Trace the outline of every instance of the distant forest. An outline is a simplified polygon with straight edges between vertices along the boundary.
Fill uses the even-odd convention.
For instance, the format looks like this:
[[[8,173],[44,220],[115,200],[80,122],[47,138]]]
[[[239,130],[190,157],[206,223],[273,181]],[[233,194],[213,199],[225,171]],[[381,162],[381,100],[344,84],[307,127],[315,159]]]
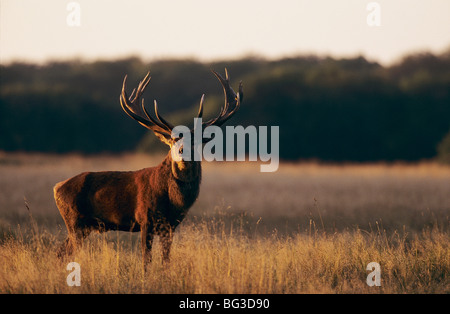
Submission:
[[[222,88],[209,69],[223,73],[226,66],[234,89],[243,80],[245,98],[239,111],[228,125],[278,125],[280,129],[280,158],[286,160],[357,161],[413,161],[434,158],[438,155],[444,160],[450,151],[450,51],[440,55],[426,53],[409,55],[394,65],[386,67],[361,57],[346,59],[338,59],[329,57],[303,56],[273,60],[254,57],[208,63],[192,60],[158,60],[147,62],[135,57],[112,61],[87,62],[78,60],[59,62],[49,62],[43,65],[20,63],[0,65],[0,150],[7,151],[46,152],[58,153],[75,152],[88,154],[110,152],[114,153],[137,150],[154,151],[165,147],[152,134],[127,116],[120,107],[119,96],[124,76],[128,74],[128,93],[132,90],[150,69],[152,78],[144,97],[148,109],[153,109],[153,99],[157,99],[161,114],[175,124],[192,125],[201,95],[205,93],[205,119],[216,115],[224,101]]]

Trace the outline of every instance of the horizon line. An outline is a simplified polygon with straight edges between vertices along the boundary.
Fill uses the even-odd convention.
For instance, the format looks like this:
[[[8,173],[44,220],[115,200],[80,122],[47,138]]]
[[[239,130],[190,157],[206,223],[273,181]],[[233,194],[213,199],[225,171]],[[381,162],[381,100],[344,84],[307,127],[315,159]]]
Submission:
[[[9,66],[13,64],[30,64],[44,66],[53,63],[75,62],[88,63],[103,62],[107,61],[111,62],[116,61],[136,58],[145,63],[171,60],[176,61],[192,61],[200,63],[217,63],[227,61],[231,62],[235,61],[252,59],[266,61],[275,61],[288,59],[305,58],[312,57],[320,59],[332,59],[339,60],[363,58],[370,63],[376,63],[384,67],[389,67],[400,63],[408,56],[430,54],[436,56],[444,56],[450,53],[450,43],[446,48],[439,51],[433,51],[433,49],[417,49],[401,54],[394,58],[389,62],[370,57],[363,53],[343,54],[322,53],[314,52],[302,52],[281,54],[277,56],[270,56],[260,52],[248,52],[237,55],[206,57],[197,56],[188,54],[184,55],[173,55],[169,54],[157,56],[146,57],[138,53],[132,53],[113,56],[100,56],[90,57],[81,55],[77,55],[60,57],[48,57],[42,60],[38,59],[22,58],[9,58],[6,60],[0,57],[0,66]]]

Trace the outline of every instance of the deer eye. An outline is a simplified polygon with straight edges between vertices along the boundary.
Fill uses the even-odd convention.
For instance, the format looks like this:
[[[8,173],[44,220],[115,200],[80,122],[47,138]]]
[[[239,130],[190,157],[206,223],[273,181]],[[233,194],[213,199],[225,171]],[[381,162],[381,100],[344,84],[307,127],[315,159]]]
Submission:
[[[180,147],[179,152],[181,154],[183,154],[183,147]]]

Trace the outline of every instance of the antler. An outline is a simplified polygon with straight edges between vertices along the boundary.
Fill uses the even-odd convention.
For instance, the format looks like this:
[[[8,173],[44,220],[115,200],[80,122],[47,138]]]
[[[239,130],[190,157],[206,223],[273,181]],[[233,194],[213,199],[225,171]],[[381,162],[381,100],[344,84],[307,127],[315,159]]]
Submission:
[[[122,91],[120,97],[120,102],[123,109],[130,117],[137,121],[142,125],[147,128],[155,132],[157,132],[163,135],[170,135],[173,128],[173,126],[162,117],[158,112],[158,108],[156,100],[154,101],[155,113],[157,120],[154,119],[147,111],[144,104],[144,99],[142,99],[141,107],[139,108],[140,99],[145,89],[149,83],[151,78],[150,76],[150,72],[148,72],[144,79],[139,83],[138,87],[133,90],[130,97],[127,96],[126,90],[126,81],[127,77],[126,75],[123,82]],[[146,117],[141,116],[143,111]]]
[[[156,118],[155,120],[146,110],[143,98],[140,107],[139,105],[140,99],[151,78],[149,71],[144,78],[139,84],[137,88],[133,90],[130,97],[127,96],[126,90],[126,82],[127,76],[124,78],[122,90],[120,97],[120,102],[123,109],[130,117],[137,121],[142,125],[147,128],[162,135],[170,137],[174,126],[164,119],[158,112],[158,106],[156,100],[154,102],[154,107]],[[213,70],[211,70],[220,82],[223,88],[225,97],[225,103],[217,117],[202,123],[202,129],[203,129],[209,126],[220,126],[233,116],[239,108],[243,97],[243,86],[241,81],[239,85],[239,91],[237,95],[230,85],[227,69],[225,67],[225,79],[220,74]],[[201,118],[203,114],[203,109],[204,93],[201,98],[197,117]],[[145,115],[145,118],[142,114],[142,111]]]
[[[239,85],[239,91],[237,95],[230,86],[228,73],[225,67],[225,79],[218,73],[212,69],[213,74],[217,77],[221,84],[223,88],[225,97],[225,103],[217,117],[206,122],[202,123],[203,128],[213,125],[220,126],[233,116],[239,108],[241,102],[243,98],[243,86],[241,81]],[[202,97],[199,112],[199,117],[201,117],[202,110],[203,96]]]

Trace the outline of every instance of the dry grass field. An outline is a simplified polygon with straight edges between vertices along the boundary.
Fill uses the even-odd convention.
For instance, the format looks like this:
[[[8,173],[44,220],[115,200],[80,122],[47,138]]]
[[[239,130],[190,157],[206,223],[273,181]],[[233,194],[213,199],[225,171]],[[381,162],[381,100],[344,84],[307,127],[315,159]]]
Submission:
[[[282,164],[276,173],[259,173],[259,165],[251,163],[203,163],[203,180],[199,199],[176,232],[169,265],[162,263],[158,240],[153,250],[153,261],[145,273],[142,268],[139,235],[120,231],[92,235],[85,241],[82,249],[69,259],[60,261],[55,252],[67,234],[53,199],[52,187],[57,182],[84,171],[117,170],[135,170],[160,163],[161,156],[134,155],[85,157],[76,155],[63,156],[12,154],[1,154],[0,159],[0,293],[449,293],[450,251],[449,225],[450,205],[450,168],[430,163],[413,164],[325,165],[314,163]],[[81,264],[81,286],[68,287],[66,265],[72,261]],[[371,262],[378,262],[381,268],[381,286],[368,286],[365,281],[369,273],[365,267]]]

